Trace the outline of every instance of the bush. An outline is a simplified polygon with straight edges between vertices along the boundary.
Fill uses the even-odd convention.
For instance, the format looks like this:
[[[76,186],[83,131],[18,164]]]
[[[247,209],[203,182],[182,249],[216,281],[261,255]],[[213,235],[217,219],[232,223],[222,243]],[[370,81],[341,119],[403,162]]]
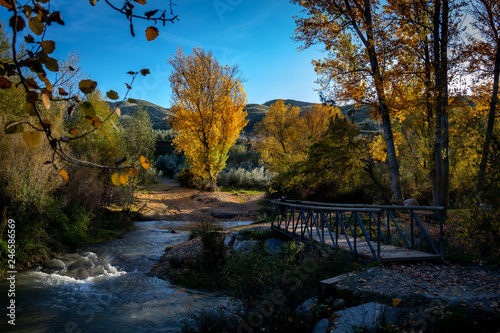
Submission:
[[[176,176],[180,174],[183,169],[189,167],[185,163],[186,159],[184,155],[180,155],[173,153],[167,154],[159,156],[156,163],[156,167],[158,171],[162,173],[163,177],[171,178],[175,178]]]
[[[270,185],[273,175],[272,173],[268,171],[263,167],[259,167],[248,170],[239,166],[238,168],[234,168],[226,169],[220,172],[217,179],[219,186],[232,188],[245,189],[255,189],[262,190],[267,189]]]
[[[461,252],[467,255],[481,256],[485,257],[492,256],[498,256],[500,252],[500,208],[485,206],[471,203],[466,208],[461,210],[456,214],[453,226],[448,235],[450,245]]]
[[[218,267],[224,261],[225,257],[225,253],[224,234],[222,233],[222,229],[218,223],[213,221],[205,221],[197,223],[197,229],[201,239],[202,243],[202,257],[203,261],[208,269],[214,269]]]

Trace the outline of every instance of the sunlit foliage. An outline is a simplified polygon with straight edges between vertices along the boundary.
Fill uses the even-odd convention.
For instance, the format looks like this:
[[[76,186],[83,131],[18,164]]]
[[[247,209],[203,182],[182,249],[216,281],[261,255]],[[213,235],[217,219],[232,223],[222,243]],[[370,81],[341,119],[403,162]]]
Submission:
[[[173,72],[170,77],[174,104],[171,110],[173,114],[170,120],[176,135],[174,141],[177,151],[183,151],[186,156],[191,172],[198,177],[208,180],[210,189],[215,189],[216,185],[217,174],[224,168],[230,147],[235,143],[241,131],[247,122],[246,113],[243,109],[246,104],[246,97],[237,67],[221,66],[211,52],[206,52],[200,48],[194,49],[191,55],[186,56],[180,47],[178,52],[168,60],[173,67]]]

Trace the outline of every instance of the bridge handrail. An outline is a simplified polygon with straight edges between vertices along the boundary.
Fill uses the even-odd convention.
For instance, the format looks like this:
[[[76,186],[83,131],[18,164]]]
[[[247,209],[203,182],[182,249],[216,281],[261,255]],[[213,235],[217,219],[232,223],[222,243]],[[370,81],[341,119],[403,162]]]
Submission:
[[[407,206],[385,205],[377,205],[355,204],[347,204],[331,203],[315,202],[296,200],[288,200],[280,202],[285,203],[302,204],[316,206],[320,205],[328,207],[328,206],[335,207],[358,208],[370,208],[379,209],[386,210],[384,209],[405,210],[430,211],[444,211],[446,207],[440,206]]]
[[[384,209],[376,208],[360,208],[344,206],[330,206],[308,205],[298,204],[292,203],[296,201],[267,200],[268,202],[280,205],[285,205],[289,207],[301,208],[308,209],[316,209],[334,211],[348,211],[357,212],[378,213]]]

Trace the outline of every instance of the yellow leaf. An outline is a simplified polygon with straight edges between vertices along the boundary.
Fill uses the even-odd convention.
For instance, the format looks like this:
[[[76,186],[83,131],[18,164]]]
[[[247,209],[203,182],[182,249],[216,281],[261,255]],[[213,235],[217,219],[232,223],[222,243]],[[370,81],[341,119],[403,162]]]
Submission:
[[[150,167],[150,163],[148,159],[146,157],[142,156],[140,158],[141,166],[145,169],[149,169]]]
[[[43,51],[46,54],[50,54],[54,52],[56,47],[56,46],[55,42],[50,40],[45,40],[47,41],[42,41],[41,44]]]
[[[112,178],[112,183],[117,186],[122,185],[122,183],[120,181],[120,175],[117,173],[116,173],[112,175],[111,180]]]
[[[62,168],[59,172],[59,173],[63,179],[67,182],[69,181],[69,175],[67,171],[63,169]]]
[[[401,299],[397,298],[398,299],[392,299],[393,306],[396,307],[401,303]]]
[[[45,88],[50,92],[52,92],[53,88],[51,83],[47,78],[43,76],[44,77],[40,77],[40,78],[45,84]]]
[[[78,135],[78,131],[75,129],[71,129],[67,132],[70,134],[74,135]]]
[[[59,94],[62,96],[67,96],[69,95],[68,92],[67,92],[62,88],[58,88]]]
[[[31,148],[35,148],[36,147],[40,144],[41,140],[41,136],[39,132],[37,131],[26,131],[24,132],[23,133],[23,139]]]
[[[288,321],[291,323],[295,322],[294,321],[293,317],[289,316],[291,317],[288,317]]]
[[[31,17],[28,21],[28,25],[31,31],[38,36],[42,35],[45,27],[43,23],[36,17]]]
[[[146,5],[146,0],[133,0],[133,1],[138,3],[142,5]]]
[[[119,118],[121,116],[121,112],[120,108],[116,107],[115,106],[114,111],[117,115]]]
[[[137,172],[138,173],[136,169],[132,168],[128,168],[127,171],[129,174],[129,175],[133,177],[137,176]]]
[[[85,94],[89,94],[94,92],[97,86],[97,82],[90,80],[86,79],[88,80],[81,80],[79,83],[79,89]]]
[[[155,27],[151,26],[146,29],[146,37],[148,41],[151,41],[155,39],[159,36],[159,30]]]
[[[25,112],[31,116],[37,116],[36,110],[34,104],[30,103],[26,103],[24,107]]]
[[[49,110],[51,105],[50,94],[46,89],[42,89],[42,100],[44,105],[47,110]]]
[[[128,181],[128,176],[125,174],[121,174],[119,178],[119,180],[121,183],[122,184],[126,184]]]

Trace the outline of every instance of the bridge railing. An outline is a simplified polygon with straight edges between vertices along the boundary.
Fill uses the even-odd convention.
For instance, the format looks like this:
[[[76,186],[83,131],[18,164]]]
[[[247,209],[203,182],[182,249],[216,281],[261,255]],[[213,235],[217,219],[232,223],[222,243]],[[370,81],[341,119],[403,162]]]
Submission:
[[[435,254],[443,258],[443,207],[404,206],[342,204],[301,201],[284,201],[276,200],[268,202],[274,206],[273,227],[290,231],[290,224],[292,236],[302,238],[306,236],[311,239],[315,232],[324,246],[325,235],[330,238],[334,247],[338,247],[339,239],[344,239],[352,253],[356,255],[360,237],[365,242],[376,261],[381,259],[380,252],[381,244],[395,245],[409,249],[416,249]],[[437,244],[430,235],[426,227],[421,221],[426,212],[432,212],[432,219],[437,219],[439,226],[439,239]],[[376,244],[376,248],[372,242]]]

